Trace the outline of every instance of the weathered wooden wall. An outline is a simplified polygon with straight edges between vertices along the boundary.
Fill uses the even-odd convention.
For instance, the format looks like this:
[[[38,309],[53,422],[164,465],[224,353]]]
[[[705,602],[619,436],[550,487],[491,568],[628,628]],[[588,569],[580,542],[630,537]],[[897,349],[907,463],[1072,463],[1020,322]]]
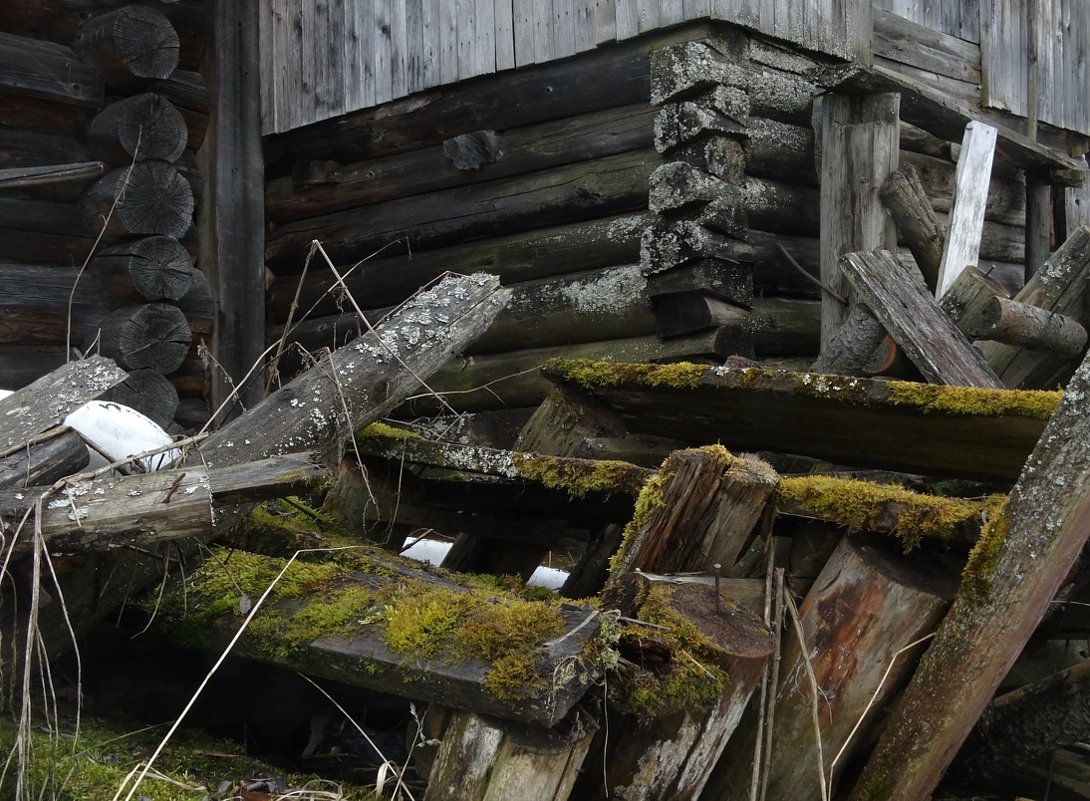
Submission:
[[[850,58],[866,47],[870,30],[870,0],[561,0],[267,0],[262,4],[261,25],[263,128],[266,133],[281,132],[437,86],[518,67],[551,61],[689,21],[708,18],[734,22],[815,50]]]

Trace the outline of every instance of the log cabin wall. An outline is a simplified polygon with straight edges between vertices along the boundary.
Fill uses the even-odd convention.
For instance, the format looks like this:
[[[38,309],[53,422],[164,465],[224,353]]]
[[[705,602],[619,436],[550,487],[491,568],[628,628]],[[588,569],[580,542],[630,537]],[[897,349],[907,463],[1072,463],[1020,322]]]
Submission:
[[[336,345],[361,331],[356,306],[372,320],[444,271],[491,271],[516,290],[512,306],[461,363],[444,368],[430,383],[457,410],[533,407],[548,389],[535,370],[549,356],[607,356],[632,360],[722,359],[734,354],[804,367],[817,355],[821,290],[790,263],[794,259],[810,277],[819,274],[819,197],[813,99],[821,90],[806,76],[828,59],[724,24],[700,23],[597,48],[574,58],[502,73],[408,98],[266,139],[267,263],[273,275],[268,296],[268,344],[286,343],[279,367],[288,373],[301,363],[293,342],[309,350]],[[1021,173],[1000,157],[994,166],[982,256],[985,268],[1012,287],[1023,280],[1025,192]],[[958,145],[902,124],[901,161],[915,166],[940,217],[949,211]],[[307,256],[313,239],[320,240],[350,289],[351,299],[336,290],[337,280],[319,255]],[[423,400],[414,409],[436,411],[435,401]]]
[[[53,369],[77,352],[103,352],[130,370],[130,378],[110,396],[138,408],[171,430],[202,423],[207,418],[205,366],[196,349],[212,332],[212,301],[207,280],[194,261],[197,245],[194,221],[203,184],[195,155],[206,129],[208,96],[200,69],[207,39],[205,3],[194,0],[129,4],[118,0],[11,0],[0,5],[0,246],[0,386],[17,389]]]

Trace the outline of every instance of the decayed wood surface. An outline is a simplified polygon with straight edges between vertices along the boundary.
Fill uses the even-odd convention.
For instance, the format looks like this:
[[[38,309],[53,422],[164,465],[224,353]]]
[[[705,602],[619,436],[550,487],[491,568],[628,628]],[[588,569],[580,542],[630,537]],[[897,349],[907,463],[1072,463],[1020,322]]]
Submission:
[[[896,225],[899,233],[910,249],[921,271],[930,290],[934,292],[937,286],[945,240],[945,233],[921,184],[918,172],[909,163],[890,175],[880,194]]]
[[[1071,233],[1065,242],[1015,296],[1016,301],[1067,316],[1084,325],[1090,321],[1084,300],[1087,284],[1090,279],[1090,227],[1080,226]],[[982,349],[989,363],[1007,386],[1041,386],[1041,380],[1050,380],[1057,367],[1055,362],[1043,362],[1038,355],[1026,352],[1021,348],[995,343],[986,343]]]
[[[60,424],[68,414],[125,379],[125,373],[108,358],[93,356],[87,359],[69,363],[5,398],[0,400],[0,416],[5,422],[0,435],[0,454],[6,455],[24,446],[27,441],[50,428]]]
[[[979,122],[971,122],[966,127],[958,164],[950,219],[936,286],[936,297],[941,298],[948,290],[962,270],[977,263],[980,245],[982,228],[997,134],[995,127]]]
[[[40,523],[42,537],[51,549],[68,551],[111,550],[127,546],[152,549],[156,544],[192,537],[208,538],[217,523],[217,512],[234,506],[294,494],[328,477],[330,471],[311,454],[290,454],[219,469],[181,468],[150,473],[69,480],[57,491],[42,486],[0,493],[0,525],[8,532],[21,528],[21,536],[14,537],[4,552],[16,558],[32,554],[31,522],[21,523],[40,496],[45,502]]]
[[[932,382],[953,385],[998,388],[1004,386],[983,357],[943,313],[921,285],[911,279],[904,267],[887,251],[878,250],[871,253],[849,253],[841,261],[841,266],[856,294],[873,312],[925,377]]]
[[[1000,681],[1041,620],[1090,533],[1090,420],[1082,406],[1090,385],[1090,362],[1084,362],[1075,374],[1012,491],[1006,508],[982,535],[982,544],[967,568],[968,577],[908,687],[850,797],[854,799],[925,799],[931,792],[992,697]]]
[[[859,97],[831,94],[823,98],[822,163],[820,212],[821,218],[821,279],[824,285],[843,298],[850,297],[850,286],[840,270],[840,258],[850,252],[884,247],[886,217],[878,192],[898,164],[899,136],[899,97],[895,94],[878,94]],[[847,315],[849,309],[834,297],[825,292],[822,297],[821,343],[824,350]]]
[[[691,382],[670,383],[668,366],[641,365],[635,370],[604,362],[553,362],[543,372],[551,381],[577,386],[618,410],[632,431],[665,436],[696,445],[717,441],[734,450],[768,450],[817,456],[841,464],[879,467],[920,473],[1014,480],[1038,439],[1058,397],[1055,393],[1011,394],[1002,390],[966,389],[914,383],[743,368],[692,368]],[[604,379],[580,378],[582,365],[594,365],[589,373]],[[976,398],[983,403],[964,405],[958,398]]]
[[[0,460],[0,488],[47,484],[77,472],[87,465],[89,459],[86,443],[78,433],[63,427],[42,441],[17,450]]]
[[[804,645],[788,625],[780,665],[769,766],[767,796],[770,801],[787,801],[820,796],[820,769],[831,786],[855,750],[882,719],[878,713],[908,679],[921,646],[902,654],[898,652],[935,630],[956,588],[956,572],[930,566],[930,557],[913,561],[852,536],[842,539],[799,608]],[[722,800],[740,801],[749,798],[751,770],[748,758],[734,759],[717,778]],[[750,753],[757,732],[750,719],[751,729],[740,729],[733,744],[741,755]],[[817,682],[819,734],[815,733],[812,718],[813,693],[803,661],[809,661]]]
[[[142,79],[166,79],[178,68],[180,43],[177,32],[166,17],[156,9],[147,6],[131,5],[87,19],[81,26],[75,41],[75,47],[85,61],[95,67],[103,76],[111,87],[128,87]]]

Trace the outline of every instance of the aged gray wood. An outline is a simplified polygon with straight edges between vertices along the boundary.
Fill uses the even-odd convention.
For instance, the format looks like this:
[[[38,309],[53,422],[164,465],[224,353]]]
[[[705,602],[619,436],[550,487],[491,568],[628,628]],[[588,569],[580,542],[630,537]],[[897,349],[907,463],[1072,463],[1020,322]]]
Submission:
[[[89,19],[82,23],[74,43],[75,48],[85,62],[95,67],[103,76],[111,87],[127,87],[142,80],[167,78],[177,69],[179,62],[180,40],[172,24],[160,11],[145,5],[130,5]]]
[[[70,362],[29,385],[0,400],[0,417],[6,422],[0,433],[0,455],[6,455],[23,446],[28,440],[57,425],[71,412],[124,380],[126,374],[111,360],[97,355],[84,360]]]
[[[195,201],[191,185],[175,167],[166,161],[138,161],[130,167],[113,169],[87,189],[80,200],[80,205],[92,226],[105,225],[108,233],[113,236],[148,235],[166,235],[180,240],[192,227]]]
[[[942,75],[975,84],[981,84],[981,50],[979,45],[942,31],[926,26],[879,6],[876,1],[873,18],[875,55],[881,56]]]
[[[136,158],[143,160],[156,159],[173,162],[178,159],[186,148],[188,134],[182,114],[163,96],[152,93],[144,93],[113,102],[101,111],[90,123],[88,137],[96,153],[116,166],[124,165]]]
[[[975,265],[979,257],[982,227],[997,133],[997,128],[980,122],[971,122],[966,127],[959,159],[953,200],[936,290],[936,297],[941,298],[966,266]]]
[[[9,93],[85,107],[98,108],[102,103],[105,83],[95,69],[85,64],[71,48],[58,44],[0,32],[0,88]]]
[[[100,286],[114,297],[130,301],[139,300],[180,300],[190,289],[194,280],[193,260],[185,249],[176,239],[160,236],[139,239],[99,250],[91,262],[90,268]]]
[[[888,251],[879,250],[870,253],[858,252],[845,255],[840,266],[860,301],[866,304],[925,377],[931,382],[952,385],[998,388],[1004,386],[982,356],[944,314],[922,286],[909,278],[905,269]]]
[[[1052,232],[1053,215],[1052,210],[1052,186],[1034,176],[1026,176],[1026,210],[1025,219],[1026,237],[1025,276],[1027,281],[1042,266],[1049,256]]]
[[[23,187],[53,185],[72,182],[87,182],[100,176],[107,171],[107,164],[98,161],[58,165],[23,167],[0,169],[0,189],[13,189]]]
[[[862,375],[866,372],[864,368],[881,345],[887,334],[886,330],[873,314],[865,305],[857,303],[851,306],[848,314],[816,360],[810,365],[810,371],[843,375]]]
[[[88,464],[89,456],[86,442],[78,433],[62,426],[34,444],[22,447],[0,460],[0,488],[19,487],[29,487],[37,485],[47,485],[81,470]]]
[[[908,246],[930,290],[935,292],[945,241],[945,231],[940,225],[930,202],[922,187],[918,173],[910,164],[906,164],[890,175],[880,193],[882,200],[890,212],[899,233]]]
[[[860,97],[833,94],[825,96],[823,105],[821,205],[821,279],[824,285],[843,297],[850,295],[849,285],[840,272],[839,260],[845,253],[881,247],[885,241],[885,215],[878,192],[898,164],[899,140],[899,96],[892,94],[879,94]],[[831,340],[849,310],[834,297],[827,294],[822,299],[821,349]]]

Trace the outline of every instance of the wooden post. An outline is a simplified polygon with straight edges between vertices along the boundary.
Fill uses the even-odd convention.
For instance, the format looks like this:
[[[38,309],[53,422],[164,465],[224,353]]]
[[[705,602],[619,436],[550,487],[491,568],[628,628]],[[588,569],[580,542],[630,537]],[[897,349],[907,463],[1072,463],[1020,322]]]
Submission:
[[[825,565],[799,609],[804,644],[789,624],[784,635],[770,752],[767,795],[768,801],[786,801],[819,797],[820,769],[830,785],[881,718],[880,710],[899,690],[909,676],[922,645],[903,653],[903,649],[935,630],[956,588],[955,576],[931,565],[929,556],[911,560],[860,539],[844,537]],[[749,798],[751,769],[749,757],[756,735],[755,719],[737,733],[728,762],[718,771],[715,788],[721,801],[742,801]],[[813,697],[804,661],[808,661],[816,677],[820,734],[813,728]]]
[[[854,801],[921,801],[929,796],[992,697],[1001,680],[1049,608],[1051,602],[1086,543],[1090,528],[1090,417],[1085,412],[1085,399],[1090,389],[1090,359],[1078,369],[1010,494],[1006,509],[989,520],[967,565],[962,588],[891,718],[850,797]]]
[[[997,128],[974,120],[967,125],[957,166],[954,192],[946,241],[939,273],[936,297],[941,298],[966,266],[978,264],[982,228],[997,134]]]
[[[821,279],[825,285],[845,298],[851,291],[840,271],[839,258],[848,252],[878,248],[885,244],[885,217],[878,192],[898,164],[899,138],[899,94],[875,94],[858,97],[832,94],[824,97],[823,106],[820,221],[821,237]],[[825,350],[848,313],[848,308],[825,293],[822,298],[821,349]]]
[[[210,393],[214,409],[238,387],[240,401],[248,405],[257,402],[264,392],[260,380],[241,387],[242,377],[260,360],[264,345],[264,293],[265,289],[263,148],[260,132],[259,99],[258,6],[247,3],[216,2],[213,10],[211,39],[214,44],[207,54],[211,63],[210,83],[216,86],[210,118],[213,135],[206,138],[199,157],[208,180],[202,207],[212,210],[206,217],[199,261],[212,286],[217,310],[217,330],[210,349],[220,368]]]

